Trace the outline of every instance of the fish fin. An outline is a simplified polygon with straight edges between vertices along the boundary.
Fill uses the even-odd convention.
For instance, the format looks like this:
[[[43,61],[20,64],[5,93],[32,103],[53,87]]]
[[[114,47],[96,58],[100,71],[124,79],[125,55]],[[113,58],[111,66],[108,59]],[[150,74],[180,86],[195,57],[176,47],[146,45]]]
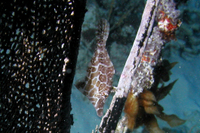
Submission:
[[[105,99],[103,98],[99,98],[98,103],[97,101],[96,106],[94,106],[97,114],[100,118],[103,114],[103,110],[105,102]]]
[[[101,19],[98,25],[98,27],[96,33],[96,37],[97,45],[100,46],[105,46],[106,44],[107,39],[109,34],[109,24],[106,19]]]
[[[82,80],[78,80],[75,84],[76,88],[82,93],[84,93],[84,88],[86,84],[86,83],[85,79],[80,79]]]

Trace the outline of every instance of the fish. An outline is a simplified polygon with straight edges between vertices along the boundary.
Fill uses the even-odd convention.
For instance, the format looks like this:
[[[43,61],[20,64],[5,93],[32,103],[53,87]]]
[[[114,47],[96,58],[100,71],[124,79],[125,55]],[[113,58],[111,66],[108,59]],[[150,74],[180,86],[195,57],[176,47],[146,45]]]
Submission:
[[[103,109],[105,102],[109,95],[112,88],[112,80],[114,73],[115,75],[115,70],[112,61],[111,61],[108,53],[106,47],[106,42],[108,38],[109,34],[109,24],[106,19],[101,19],[98,25],[98,27],[96,33],[96,42],[97,48],[96,48],[93,56],[87,69],[87,75],[84,81],[80,82],[75,85],[90,101],[93,105],[95,109],[98,116],[101,117],[103,114]]]

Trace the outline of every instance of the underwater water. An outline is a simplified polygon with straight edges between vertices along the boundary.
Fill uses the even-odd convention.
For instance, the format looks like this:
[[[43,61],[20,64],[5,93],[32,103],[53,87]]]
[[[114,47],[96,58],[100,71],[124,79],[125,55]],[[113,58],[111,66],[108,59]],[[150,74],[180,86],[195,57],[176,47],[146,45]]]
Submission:
[[[181,119],[186,120],[185,124],[175,127],[171,127],[164,121],[158,118],[158,123],[160,128],[167,132],[180,133],[200,133],[200,87],[199,83],[200,75],[200,25],[200,2],[197,0],[190,0],[185,3],[183,2],[177,7],[180,11],[180,19],[182,23],[180,27],[176,32],[176,39],[171,41],[166,44],[162,52],[162,58],[166,59],[170,62],[178,62],[171,70],[170,80],[163,84],[167,85],[177,79],[179,80],[174,85],[172,89],[166,97],[158,102],[164,109],[164,114],[174,114]],[[113,80],[113,86],[116,86],[126,60],[128,56],[138,28],[143,9],[144,9],[145,1],[135,1],[131,0],[123,2],[117,0],[101,1],[95,1],[89,0],[87,3],[87,7],[88,11],[86,13],[84,22],[82,28],[82,35],[77,67],[74,83],[78,81],[86,76],[86,70],[96,46],[95,41],[95,31],[97,23],[100,18],[106,18],[110,24],[110,34],[107,43],[107,48],[111,59],[114,65],[116,71]],[[96,112],[93,106],[87,98],[74,86],[73,86],[71,98],[72,106],[72,113],[74,117],[74,123],[71,129],[71,133],[81,133],[92,132],[96,126],[100,124],[101,118],[96,115]],[[104,113],[106,112],[112,99],[113,94],[111,94],[104,105]],[[133,131],[134,132],[143,132],[144,125]]]
[[[109,108],[113,97],[117,93],[112,93],[108,96],[107,84],[103,81],[113,76],[112,63],[115,69],[113,80],[113,92],[116,91],[120,77],[126,77],[122,72],[124,66],[134,42],[140,24],[143,11],[147,0],[87,0],[87,10],[82,27],[81,38],[74,82],[72,86],[72,95],[70,90],[74,72],[79,39],[80,27],[85,11],[84,0],[62,0],[58,1],[48,0],[20,1],[12,0],[8,2],[1,1],[0,34],[0,62],[1,67],[0,86],[0,132],[64,132],[79,133],[91,133],[101,121],[102,117]],[[136,88],[137,97],[126,98],[135,100],[129,103],[130,107],[125,105],[120,119],[125,118],[121,123],[127,126],[128,116],[133,113],[133,118],[137,117],[134,124],[139,127],[131,131],[134,133],[146,133],[153,127],[149,123],[158,124],[157,128],[168,133],[200,133],[200,84],[199,86],[200,72],[200,4],[199,0],[175,0],[177,5],[173,5],[173,0],[159,0],[163,2],[171,2],[171,6],[163,4],[159,9],[154,25],[156,30],[152,31],[151,34],[157,35],[148,40],[146,51],[141,55],[140,51],[132,52],[136,55],[140,57],[138,65],[134,70],[134,76],[140,77],[131,77],[131,81],[136,81],[133,83],[144,83],[137,88],[133,84],[129,82],[132,86],[127,89],[131,89]],[[101,69],[91,68],[87,71],[97,73],[99,81],[104,82],[103,86],[96,79],[98,78],[91,78],[93,83],[99,90],[103,88],[107,92],[102,94],[101,102],[99,106],[95,109],[91,102],[84,94],[92,92],[87,90],[83,93],[76,88],[81,86],[86,76],[88,64],[94,65],[97,60],[90,61],[95,52],[99,57],[97,67],[101,62]],[[103,51],[110,56],[110,60],[102,63],[101,60],[102,55],[99,51]],[[161,57],[157,60],[156,55],[158,58],[162,43],[168,41],[162,48]],[[164,12],[168,7],[177,9],[168,12]],[[98,51],[96,42],[96,31],[98,32]],[[101,108],[104,99],[106,99],[103,112]],[[106,44],[106,52],[104,44],[109,31],[109,35]],[[104,23],[100,27],[98,24],[100,20]],[[156,42],[154,37],[156,37],[162,41]],[[104,70],[105,66],[109,66],[112,70],[108,69]],[[140,47],[144,48],[141,43],[135,47]],[[91,89],[92,84],[84,88]],[[109,30],[106,21],[111,25]],[[158,81],[153,85],[152,80]],[[159,43],[159,47],[152,47]],[[139,92],[142,88],[143,92]]]

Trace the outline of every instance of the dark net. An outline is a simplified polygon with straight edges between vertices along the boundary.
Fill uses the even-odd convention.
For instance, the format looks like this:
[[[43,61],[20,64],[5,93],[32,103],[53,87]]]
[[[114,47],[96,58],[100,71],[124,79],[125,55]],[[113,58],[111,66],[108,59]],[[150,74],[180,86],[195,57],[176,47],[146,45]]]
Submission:
[[[71,108],[70,99],[71,89],[76,61],[80,34],[80,29],[83,19],[85,11],[85,2],[76,0],[6,0],[0,1],[0,56],[1,64],[0,81],[0,132],[69,132],[70,126],[73,122],[72,116],[70,114]]]

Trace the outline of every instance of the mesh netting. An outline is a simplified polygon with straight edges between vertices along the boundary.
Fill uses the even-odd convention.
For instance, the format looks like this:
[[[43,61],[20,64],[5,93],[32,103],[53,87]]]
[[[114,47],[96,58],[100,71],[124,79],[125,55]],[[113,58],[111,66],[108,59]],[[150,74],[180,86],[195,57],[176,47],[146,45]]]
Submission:
[[[0,132],[42,132],[46,131],[59,132],[69,132],[70,125],[72,124],[72,118],[69,114],[71,109],[70,101],[71,85],[73,80],[75,64],[77,55],[79,37],[80,33],[81,19],[83,19],[84,14],[82,10],[82,17],[79,13],[81,9],[84,9],[84,4],[82,4],[82,8],[79,7],[80,1],[62,0],[36,0],[31,1],[27,0],[16,0],[10,1],[8,0],[4,2],[0,2],[0,9],[1,13],[0,24],[0,56],[1,60],[0,93]],[[64,60],[69,59],[69,63],[65,64]],[[78,17],[80,20],[76,21]]]

